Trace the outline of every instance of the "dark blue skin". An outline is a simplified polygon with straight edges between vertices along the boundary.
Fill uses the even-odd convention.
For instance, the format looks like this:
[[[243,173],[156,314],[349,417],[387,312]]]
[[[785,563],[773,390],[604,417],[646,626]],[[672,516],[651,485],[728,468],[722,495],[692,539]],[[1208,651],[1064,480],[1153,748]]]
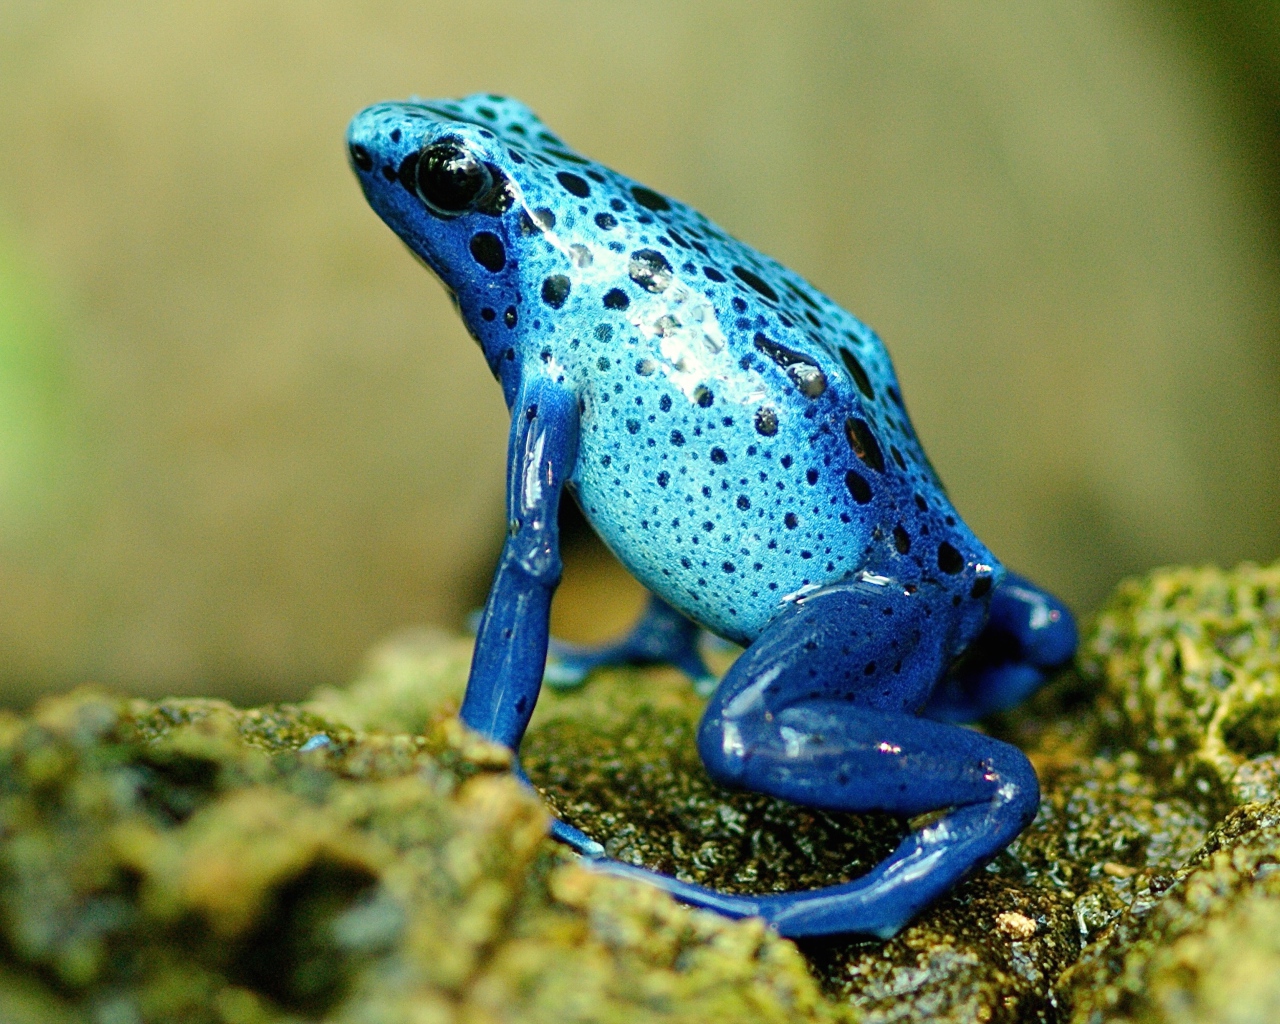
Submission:
[[[611,873],[648,880],[689,903],[737,917],[758,915],[787,936],[853,932],[888,936],[1011,841],[1034,818],[1040,797],[1034,770],[1018,749],[958,725],[1019,702],[1074,653],[1075,623],[1061,602],[1007,571],[960,520],[914,435],[887,352],[875,333],[793,273],[724,233],[700,214],[572,152],[518,101],[479,95],[460,100],[379,104],[358,114],[347,133],[352,163],[372,207],[446,285],[496,377],[512,412],[507,489],[508,535],[479,628],[462,718],[471,727],[517,751],[543,682],[551,598],[561,573],[556,522],[560,495],[567,486],[600,536],[653,595],[647,616],[624,642],[597,651],[563,650],[551,668],[573,680],[598,663],[669,661],[704,681],[708,675],[695,647],[699,625],[748,648],[712,693],[697,736],[700,755],[714,780],[823,809],[913,815],[947,809],[863,878],[816,891],[747,896],[726,895],[602,857],[602,846],[560,821],[553,833]]]

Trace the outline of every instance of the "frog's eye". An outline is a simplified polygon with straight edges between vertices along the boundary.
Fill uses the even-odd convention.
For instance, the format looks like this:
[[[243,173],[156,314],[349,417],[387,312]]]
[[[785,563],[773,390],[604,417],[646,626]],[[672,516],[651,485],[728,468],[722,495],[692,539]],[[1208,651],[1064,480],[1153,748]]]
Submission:
[[[421,152],[415,169],[415,182],[418,195],[432,209],[445,215],[456,215],[464,212],[492,186],[492,179],[488,168],[457,139],[444,139],[427,146]]]

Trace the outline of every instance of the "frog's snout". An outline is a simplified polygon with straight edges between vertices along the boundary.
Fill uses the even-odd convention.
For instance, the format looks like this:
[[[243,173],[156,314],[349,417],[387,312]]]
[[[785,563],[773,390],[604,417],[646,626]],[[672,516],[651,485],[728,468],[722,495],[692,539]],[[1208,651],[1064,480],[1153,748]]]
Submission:
[[[350,162],[358,174],[369,174],[386,162],[388,143],[394,143],[402,133],[398,128],[389,125],[385,105],[376,105],[364,109],[353,118],[348,127],[346,140]]]

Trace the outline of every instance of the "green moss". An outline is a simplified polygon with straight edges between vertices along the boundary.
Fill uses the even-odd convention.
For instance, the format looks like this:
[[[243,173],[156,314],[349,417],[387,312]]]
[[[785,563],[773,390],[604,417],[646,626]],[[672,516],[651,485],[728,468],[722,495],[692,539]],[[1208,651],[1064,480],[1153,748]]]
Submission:
[[[1063,811],[1083,799],[1081,836],[1090,836],[1091,851],[1041,849],[1042,864],[1060,864],[1078,852],[1096,876],[1098,860],[1113,842],[1121,875],[1137,867],[1082,936],[1087,940],[1078,962],[1055,985],[1060,1004],[1073,1023],[1269,1022],[1280,1016],[1280,894],[1275,868],[1280,859],[1280,765],[1276,755],[1280,678],[1280,566],[1244,565],[1230,572],[1210,568],[1162,570],[1122,585],[1102,612],[1082,651],[1082,670],[1099,691],[1094,757],[1066,770],[1054,791],[1072,794]],[[1040,839],[1035,829],[1017,845],[1032,848]],[[1089,779],[1119,783],[1100,788]],[[1108,788],[1119,800],[1100,799]]]
[[[1127,745],[1150,755],[1160,766],[1207,793],[1211,788],[1230,801],[1256,800],[1263,792],[1258,791],[1259,758],[1275,759],[1280,743],[1280,564],[1264,567],[1245,564],[1229,572],[1211,568],[1166,570],[1123,584],[1098,617],[1097,627],[1082,653],[1084,670],[1102,682],[1109,725]]]
[[[41,704],[30,718],[0,718],[0,1012],[5,1020],[158,1022],[573,1021],[833,1020],[841,1015],[822,1000],[795,949],[754,923],[736,924],[684,909],[644,887],[586,873],[545,840],[546,812],[507,772],[510,756],[436,715],[421,734],[362,733],[295,707],[239,711],[219,701],[124,701],[82,692]]]
[[[1186,867],[1139,894],[1126,911],[1059,983],[1074,1011],[1071,1020],[1080,1024],[1098,1020],[1152,1024],[1264,1024],[1280,1017],[1280,803],[1246,806],[1233,812]]]
[[[43,703],[29,717],[0,716],[0,1019],[17,1021],[226,1022],[731,1021],[1230,1022],[1275,1019],[1280,925],[1280,805],[1273,737],[1280,570],[1246,566],[1235,572],[1169,570],[1123,587],[1087,638],[1081,674],[1066,673],[1021,710],[984,726],[1029,751],[1043,784],[1040,816],[1011,847],[888,942],[845,936],[793,945],[752,922],[732,922],[681,907],[653,889],[592,874],[545,839],[546,809],[509,776],[510,755],[464,730],[453,716],[465,681],[469,643],[440,635],[419,635],[382,648],[353,687],[319,693],[306,706],[237,710],[220,701],[124,701],[84,691]],[[697,760],[693,734],[703,703],[675,671],[603,671],[577,692],[543,694],[522,759],[552,809],[602,840],[615,857],[735,892],[808,888],[856,876],[889,851],[909,824],[886,816],[824,814],[712,785]]]

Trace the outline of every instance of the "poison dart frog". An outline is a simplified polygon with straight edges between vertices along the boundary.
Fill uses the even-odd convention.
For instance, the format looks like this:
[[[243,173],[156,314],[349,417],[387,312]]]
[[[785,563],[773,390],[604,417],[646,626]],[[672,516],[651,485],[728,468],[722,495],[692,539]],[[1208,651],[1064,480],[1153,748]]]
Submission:
[[[1040,792],[1032,765],[1019,749],[962,725],[1022,700],[1074,654],[1077,627],[1064,603],[1006,569],[960,518],[914,433],[888,353],[876,333],[793,272],[734,238],[692,208],[576,153],[522,103],[494,95],[376,104],[354,117],[346,137],[351,164],[373,209],[444,284],[499,383],[510,411],[506,539],[479,627],[461,718],[472,728],[517,752],[544,679],[576,681],[597,664],[667,661],[684,669],[710,692],[696,740],[705,769],[716,782],[831,811],[884,811],[907,818],[934,812],[863,878],[810,891],[733,896],[607,858],[599,841],[558,820],[552,832],[606,872],[651,881],[684,902],[735,917],[759,916],[785,937],[854,932],[887,937],[1008,844],[1037,814]],[[613,553],[651,593],[648,609],[629,637],[598,649],[555,648],[548,667],[550,602],[561,575],[556,514],[566,490]],[[746,649],[716,684],[697,651],[701,627]]]

